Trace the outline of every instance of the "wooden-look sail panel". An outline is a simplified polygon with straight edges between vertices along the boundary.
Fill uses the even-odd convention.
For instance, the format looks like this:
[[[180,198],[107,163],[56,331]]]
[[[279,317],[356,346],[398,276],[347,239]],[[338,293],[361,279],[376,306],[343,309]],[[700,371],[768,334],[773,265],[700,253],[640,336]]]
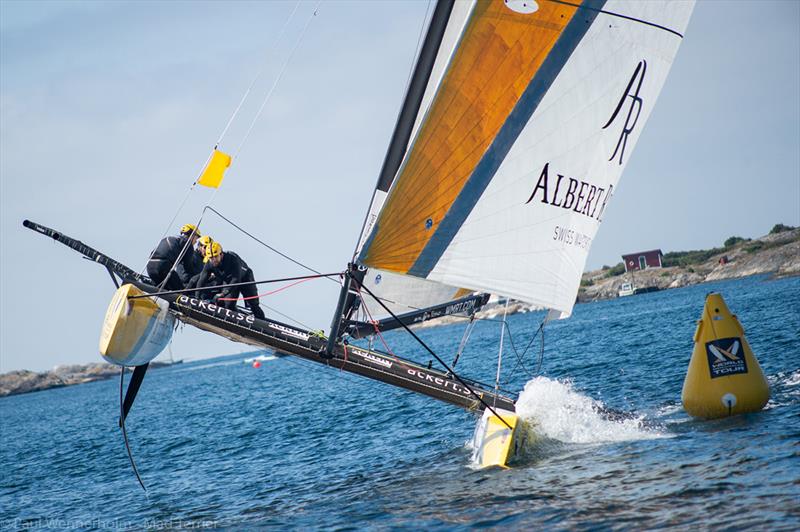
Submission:
[[[535,75],[550,51],[577,10],[575,6],[544,2],[535,16],[517,13],[509,9],[501,2],[479,1],[475,8],[433,102],[395,182],[395,187],[380,214],[378,225],[362,258],[365,263],[385,270],[407,273],[415,262]]]

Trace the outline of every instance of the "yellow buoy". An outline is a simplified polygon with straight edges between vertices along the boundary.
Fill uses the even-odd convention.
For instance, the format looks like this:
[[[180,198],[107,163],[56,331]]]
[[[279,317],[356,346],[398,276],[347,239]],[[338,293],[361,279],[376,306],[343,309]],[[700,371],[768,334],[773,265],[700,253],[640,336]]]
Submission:
[[[769,386],[760,366],[745,337],[743,329],[736,316],[731,313],[720,294],[712,293],[707,296],[702,316],[698,323],[694,336],[694,348],[682,391],[682,402],[685,410],[692,416],[709,419],[762,410],[769,398]]]

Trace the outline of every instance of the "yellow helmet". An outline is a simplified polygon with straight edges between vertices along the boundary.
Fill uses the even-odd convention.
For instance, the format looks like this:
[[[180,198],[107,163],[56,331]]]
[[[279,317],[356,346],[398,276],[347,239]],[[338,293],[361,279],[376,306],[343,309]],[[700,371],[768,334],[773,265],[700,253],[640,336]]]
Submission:
[[[215,241],[209,235],[205,235],[201,237],[200,237],[198,241],[200,246],[204,248],[205,248],[212,244]]]
[[[185,224],[181,227],[180,232],[180,234],[185,235],[189,235],[193,233],[195,235],[199,237],[201,235],[196,226],[192,224]]]
[[[219,256],[222,254],[222,246],[217,242],[212,242],[211,245],[206,247],[204,262],[208,262],[211,258]]]

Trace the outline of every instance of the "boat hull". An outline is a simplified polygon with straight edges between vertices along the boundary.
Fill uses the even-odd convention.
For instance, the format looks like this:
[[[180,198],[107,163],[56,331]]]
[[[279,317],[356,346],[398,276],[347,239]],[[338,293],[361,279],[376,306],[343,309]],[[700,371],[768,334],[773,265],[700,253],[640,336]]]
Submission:
[[[146,364],[161,353],[171,339],[175,321],[167,302],[154,298],[128,299],[132,296],[145,295],[143,291],[131,284],[125,284],[116,291],[109,305],[102,328],[99,344],[100,355],[108,362],[120,366],[137,366]]]
[[[523,422],[515,412],[496,408],[496,413],[486,410],[476,426],[472,441],[473,452],[472,461],[479,468],[499,467],[504,469],[509,468],[509,463],[519,454],[519,450],[523,444],[522,439],[524,432],[522,428]]]
[[[248,313],[227,309],[214,304],[184,295],[162,295],[169,301],[179,320],[204,330],[250,345],[270,348],[278,352],[296,356],[345,371],[414,391],[471,410],[481,410],[483,406],[464,384],[454,377],[443,372],[390,354],[341,343],[336,344],[331,358],[324,356],[327,339],[310,331],[273,320],[260,320]],[[486,402],[509,411],[515,410],[513,399],[482,388],[480,384],[467,380],[468,386]],[[153,289],[142,284],[143,289],[148,291]]]

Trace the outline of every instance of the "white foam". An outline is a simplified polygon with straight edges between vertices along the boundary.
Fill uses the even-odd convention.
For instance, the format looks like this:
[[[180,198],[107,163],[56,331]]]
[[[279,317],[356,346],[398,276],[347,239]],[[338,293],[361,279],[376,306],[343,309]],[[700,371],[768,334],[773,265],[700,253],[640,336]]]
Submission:
[[[800,382],[800,370],[795,370],[791,375],[786,376],[784,384],[787,386],[797,386]]]
[[[539,437],[543,437],[567,443],[590,443],[611,442],[660,438],[666,435],[644,427],[644,416],[627,417],[623,419],[612,419],[602,412],[606,410],[603,404],[575,391],[571,383],[554,380],[544,377],[537,377],[527,383],[516,404],[516,411]]]

